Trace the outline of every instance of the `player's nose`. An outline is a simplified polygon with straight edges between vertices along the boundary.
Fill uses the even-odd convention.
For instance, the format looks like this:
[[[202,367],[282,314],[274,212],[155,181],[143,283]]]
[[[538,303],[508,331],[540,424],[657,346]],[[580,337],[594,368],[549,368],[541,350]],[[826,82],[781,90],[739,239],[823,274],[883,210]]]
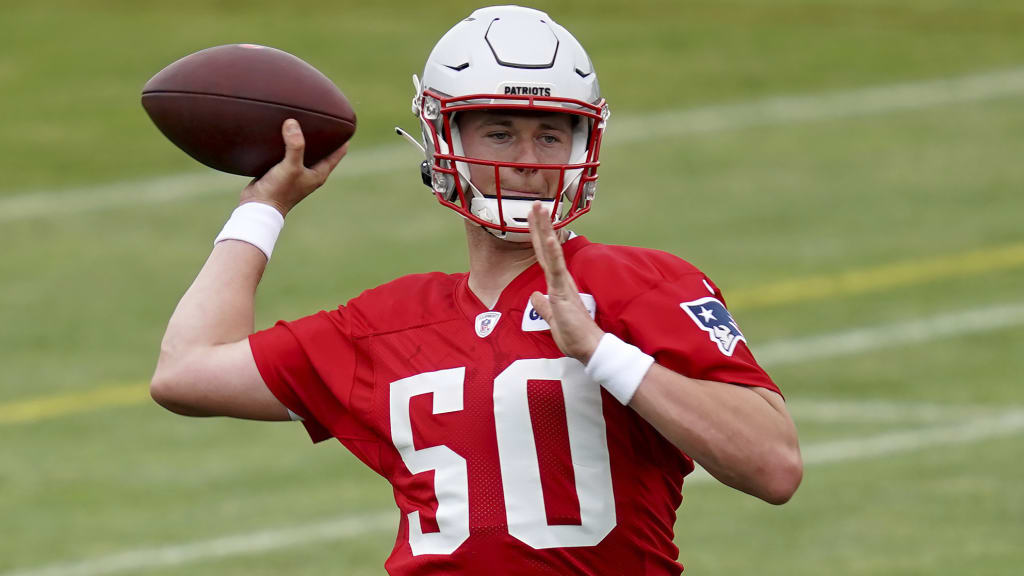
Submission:
[[[524,141],[520,141],[517,146],[514,161],[521,164],[536,164],[540,163],[535,143]],[[516,167],[516,172],[520,174],[532,174],[537,172],[537,168]]]

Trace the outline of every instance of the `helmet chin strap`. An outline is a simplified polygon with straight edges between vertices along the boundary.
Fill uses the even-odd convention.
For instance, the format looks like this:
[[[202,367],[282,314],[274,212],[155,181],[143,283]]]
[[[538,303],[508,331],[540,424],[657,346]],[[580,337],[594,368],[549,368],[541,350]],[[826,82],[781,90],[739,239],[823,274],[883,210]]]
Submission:
[[[528,227],[528,215],[534,202],[539,201],[547,205],[548,213],[554,201],[550,199],[502,199],[501,208],[505,221],[515,226]],[[471,202],[471,212],[482,219],[496,223],[498,222],[498,198],[484,197],[474,197]],[[481,226],[494,236],[504,240],[516,242],[527,242],[531,241],[529,233],[503,231]]]

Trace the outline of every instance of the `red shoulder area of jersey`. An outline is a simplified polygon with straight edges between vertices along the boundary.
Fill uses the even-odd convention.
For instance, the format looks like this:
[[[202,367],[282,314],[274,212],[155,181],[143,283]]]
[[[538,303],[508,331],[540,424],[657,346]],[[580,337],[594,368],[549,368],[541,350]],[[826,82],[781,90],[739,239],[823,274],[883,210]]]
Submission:
[[[646,248],[595,243],[582,239],[584,243],[574,252],[568,265],[579,286],[580,291],[602,296],[602,306],[607,314],[613,314],[637,297],[666,282],[689,276],[707,280],[706,275],[691,263],[668,252]],[[721,296],[716,287],[708,280],[717,295]]]
[[[457,308],[452,305],[455,289],[464,274],[446,274],[441,271],[403,276],[374,288],[365,291],[345,305],[350,320],[353,337],[392,332],[418,326],[447,321],[459,317]]]
[[[458,318],[458,309],[452,304],[456,287],[465,274],[446,274],[437,272],[422,274],[413,274],[401,277],[361,293],[345,304],[354,337],[385,333],[452,320]]]
[[[581,292],[590,294],[596,302],[596,319],[599,325],[654,357],[661,365],[692,378],[767,388],[774,391],[778,389],[754,358],[746,343],[746,338],[726,307],[720,291],[697,267],[673,255],[655,250],[583,242],[566,250],[570,269]]]

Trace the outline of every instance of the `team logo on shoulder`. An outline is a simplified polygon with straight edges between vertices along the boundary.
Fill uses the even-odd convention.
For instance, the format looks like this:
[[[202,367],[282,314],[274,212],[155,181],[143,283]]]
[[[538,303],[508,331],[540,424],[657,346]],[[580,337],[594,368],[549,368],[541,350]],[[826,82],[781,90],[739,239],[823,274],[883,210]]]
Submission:
[[[720,301],[712,297],[705,297],[693,301],[680,303],[680,307],[687,313],[700,329],[708,333],[711,341],[717,344],[720,351],[727,356],[732,356],[738,341],[746,341],[744,336],[728,311]]]
[[[524,313],[521,330],[525,332],[530,331],[539,331],[550,330],[550,326],[541,316],[528,299]],[[584,293],[580,293],[580,297],[583,302],[592,319],[596,317],[596,301],[592,295]]]
[[[475,320],[475,327],[477,335],[482,338],[487,337],[493,330],[500,319],[501,315],[501,312],[488,311],[478,315]]]

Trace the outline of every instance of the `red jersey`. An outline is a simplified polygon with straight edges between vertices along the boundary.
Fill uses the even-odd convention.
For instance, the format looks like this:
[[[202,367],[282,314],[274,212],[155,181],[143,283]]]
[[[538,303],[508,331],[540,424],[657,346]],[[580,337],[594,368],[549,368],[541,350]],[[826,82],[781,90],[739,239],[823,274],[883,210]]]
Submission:
[[[678,575],[682,569],[672,535],[684,477],[694,464],[629,407],[622,405],[585,375],[583,364],[560,353],[545,323],[528,303],[532,291],[546,292],[543,271],[535,264],[513,279],[490,310],[468,289],[468,275],[435,273],[407,276],[361,294],[344,306],[253,334],[249,339],[260,374],[275,396],[302,419],[314,442],[334,437],[391,483],[402,517],[395,546],[385,565],[390,575],[481,574]],[[600,327],[641,348],[660,364],[690,377],[779,390],[752,357],[717,288],[695,267],[667,253],[645,249],[595,244],[578,235],[563,245],[566,261],[584,300]]]

